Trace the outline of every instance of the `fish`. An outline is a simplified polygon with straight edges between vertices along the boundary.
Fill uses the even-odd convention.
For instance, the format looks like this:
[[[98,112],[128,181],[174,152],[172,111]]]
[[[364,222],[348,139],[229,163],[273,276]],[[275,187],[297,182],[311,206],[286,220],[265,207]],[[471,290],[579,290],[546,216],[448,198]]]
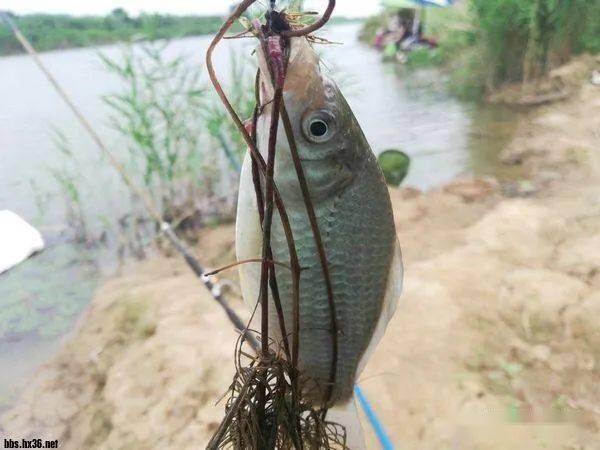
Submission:
[[[382,336],[395,311],[402,287],[403,270],[401,249],[397,237],[390,195],[383,174],[358,122],[339,88],[323,69],[319,56],[305,37],[294,37],[289,40],[289,56],[283,92],[283,101],[287,110],[326,254],[331,277],[338,329],[338,354],[335,381],[328,407],[333,408],[330,417],[348,415],[357,420],[353,389],[357,379]],[[302,394],[313,405],[325,404],[333,355],[329,305],[323,272],[283,124],[279,119],[274,172],[274,179],[289,217],[300,265],[300,319],[298,368],[308,387]],[[261,257],[262,232],[253,182],[250,152],[246,153],[241,171],[236,220],[236,254],[238,262]],[[266,161],[274,90],[269,76],[261,76],[259,89],[262,108],[255,130],[258,148]],[[241,264],[238,268],[242,295],[249,308],[255,309],[259,295],[260,264]],[[291,330],[293,321],[292,278],[289,268],[274,265],[287,331]],[[275,261],[289,263],[290,257],[281,218],[275,208],[270,242]],[[277,314],[270,298],[269,328],[271,337],[281,340]],[[269,74],[265,56],[259,47],[259,67],[262,74]]]

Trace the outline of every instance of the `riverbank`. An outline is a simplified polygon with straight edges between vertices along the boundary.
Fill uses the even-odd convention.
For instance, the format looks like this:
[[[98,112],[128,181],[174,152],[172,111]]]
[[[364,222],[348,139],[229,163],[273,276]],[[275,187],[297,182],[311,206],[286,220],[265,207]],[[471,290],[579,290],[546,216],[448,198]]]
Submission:
[[[37,14],[15,15],[9,13],[10,18],[39,52],[96,46],[125,41],[171,39],[216,33],[224,20],[218,16],[180,16],[165,14],[153,14],[143,13],[137,16],[129,16],[125,10],[117,8],[105,16],[74,16],[62,14]],[[0,23],[0,56],[24,53],[24,49],[4,23]]]
[[[8,14],[10,18],[30,41],[35,49],[40,52],[90,47],[125,42],[168,40],[215,34],[223,24],[224,17],[219,16],[175,15],[171,14],[143,13],[131,17],[123,8],[117,8],[105,16],[74,16],[63,14],[45,14],[41,13],[21,15]],[[25,53],[21,45],[4,23],[0,21],[0,57]],[[363,19],[341,17],[334,17],[330,23],[335,24],[359,22]],[[241,31],[241,27],[237,22],[233,24],[232,31]]]
[[[600,430],[600,335],[597,324],[600,311],[600,168],[598,118],[600,114],[600,89],[585,82],[580,90],[564,101],[544,106],[528,115],[500,156],[506,164],[520,164],[528,175],[526,182],[501,185],[492,180],[457,180],[425,194],[411,189],[392,190],[397,227],[405,258],[405,288],[398,310],[383,341],[359,381],[398,447],[421,449],[542,449],[557,448],[598,449],[596,436]],[[222,417],[224,405],[215,403],[225,391],[233,375],[232,356],[236,336],[220,309],[177,258],[156,257],[127,269],[100,288],[76,332],[55,358],[40,369],[16,407],[2,416],[0,436],[60,439],[63,449],[96,448],[114,449],[201,448]],[[203,231],[196,250],[200,258],[215,267],[233,260],[233,225]],[[224,273],[235,309],[245,313],[237,292],[235,272]],[[366,426],[370,448],[378,448],[370,429]]]

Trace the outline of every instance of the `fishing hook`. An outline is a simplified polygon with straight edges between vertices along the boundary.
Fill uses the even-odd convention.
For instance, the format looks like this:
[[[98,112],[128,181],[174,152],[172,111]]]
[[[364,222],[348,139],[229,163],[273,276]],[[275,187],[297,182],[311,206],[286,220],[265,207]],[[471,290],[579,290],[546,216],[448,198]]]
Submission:
[[[328,22],[335,7],[336,0],[329,0],[328,5],[322,17],[310,25],[299,29],[284,30],[279,33],[284,37],[298,37],[305,36],[316,31],[324,26]]]

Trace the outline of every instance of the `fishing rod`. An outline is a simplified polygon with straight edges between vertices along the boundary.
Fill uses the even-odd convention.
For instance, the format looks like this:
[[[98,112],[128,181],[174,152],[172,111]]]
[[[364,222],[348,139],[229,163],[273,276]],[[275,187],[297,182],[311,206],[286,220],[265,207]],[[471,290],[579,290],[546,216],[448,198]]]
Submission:
[[[216,302],[220,305],[233,325],[255,349],[259,348],[259,344],[255,336],[251,334],[243,321],[227,302],[224,296],[220,285],[213,282],[205,276],[205,269],[196,257],[192,255],[186,245],[176,234],[170,223],[164,220],[161,214],[145,191],[136,184],[124,167],[110,150],[88,120],[78,108],[66,91],[43,63],[38,53],[6,11],[0,11],[0,17],[35,63],[92,139],[101,152],[108,157],[109,162],[118,173],[125,184],[141,201],[144,209],[158,225],[160,230],[169,240],[178,253],[183,257],[189,267],[200,280]]]

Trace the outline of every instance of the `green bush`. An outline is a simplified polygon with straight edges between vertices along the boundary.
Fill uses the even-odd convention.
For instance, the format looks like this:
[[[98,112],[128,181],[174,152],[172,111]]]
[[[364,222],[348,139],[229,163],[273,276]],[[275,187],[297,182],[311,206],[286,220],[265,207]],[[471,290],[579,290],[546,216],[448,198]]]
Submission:
[[[409,67],[416,68],[431,65],[441,66],[448,71],[451,91],[461,97],[476,98],[506,83],[513,83],[544,76],[549,69],[569,61],[572,55],[584,52],[596,53],[600,51],[600,2],[591,0],[471,0],[464,7],[460,5],[450,8],[427,10],[426,25],[426,34],[437,39],[440,46],[431,50],[419,50],[409,53],[407,63]],[[380,25],[384,19],[378,18]]]
[[[485,62],[488,66],[491,85],[495,85],[507,81],[518,81],[522,79],[523,71],[523,61],[527,47],[532,1],[514,0],[471,0],[470,7],[474,14],[474,22],[478,30],[478,37],[485,50]]]
[[[600,8],[598,0],[470,0],[470,7],[473,13],[474,24],[478,29],[486,57],[484,62],[488,68],[488,81],[493,88],[505,82],[519,82],[527,78],[543,77],[552,66],[567,62],[573,54],[585,51],[598,52],[600,45]]]

